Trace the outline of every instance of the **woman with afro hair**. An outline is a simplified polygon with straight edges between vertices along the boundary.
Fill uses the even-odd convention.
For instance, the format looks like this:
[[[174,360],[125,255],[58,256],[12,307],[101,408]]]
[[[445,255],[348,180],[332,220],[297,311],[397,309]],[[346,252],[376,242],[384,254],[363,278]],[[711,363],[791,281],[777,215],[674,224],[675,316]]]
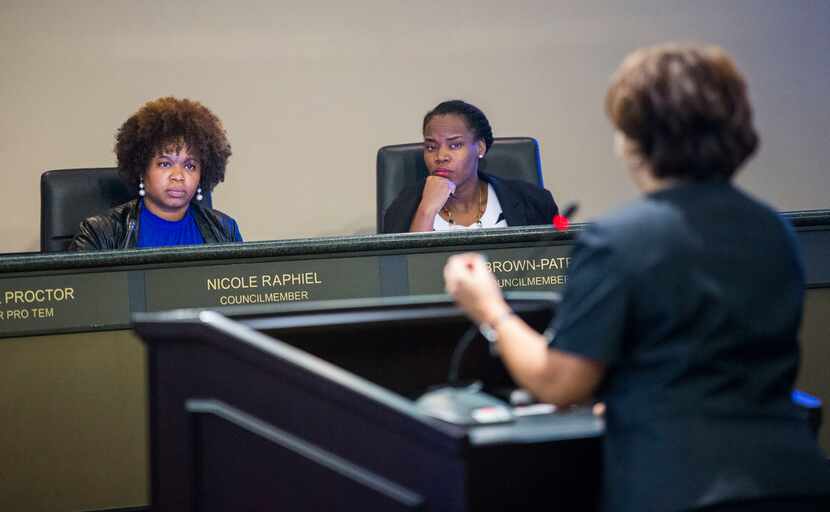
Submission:
[[[212,112],[198,102],[169,96],[146,103],[120,127],[116,136],[115,150],[119,172],[128,185],[138,190],[138,198],[113,208],[105,214],[91,217],[81,223],[80,230],[69,246],[69,251],[126,249],[243,241],[236,221],[224,213],[199,205],[203,195],[224,180],[227,161],[231,154],[231,149],[221,122]]]

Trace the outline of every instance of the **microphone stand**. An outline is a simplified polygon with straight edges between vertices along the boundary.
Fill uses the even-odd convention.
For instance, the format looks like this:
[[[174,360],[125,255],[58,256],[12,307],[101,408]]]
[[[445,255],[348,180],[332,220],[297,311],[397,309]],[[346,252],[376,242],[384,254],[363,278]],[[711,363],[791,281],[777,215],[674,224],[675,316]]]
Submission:
[[[457,342],[451,357],[450,366],[448,374],[447,385],[429,391],[416,400],[416,406],[423,412],[428,415],[450,423],[461,425],[469,425],[512,422],[514,418],[508,404],[501,400],[481,391],[481,383],[477,382],[465,387],[461,387],[459,376],[461,363],[463,356],[473,340],[477,338],[479,332],[477,326],[471,325]]]

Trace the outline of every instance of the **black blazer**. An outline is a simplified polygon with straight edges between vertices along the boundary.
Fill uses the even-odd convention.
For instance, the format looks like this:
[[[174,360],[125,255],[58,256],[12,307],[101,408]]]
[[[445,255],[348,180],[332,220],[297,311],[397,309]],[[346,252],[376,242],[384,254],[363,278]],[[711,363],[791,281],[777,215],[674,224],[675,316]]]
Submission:
[[[497,178],[479,171],[478,178],[492,186],[501,205],[504,217],[509,226],[546,225],[552,223],[553,216],[558,213],[558,208],[550,192],[544,189],[522,181]],[[384,212],[384,221],[381,233],[395,233],[408,232],[415,213],[420,203],[425,183],[425,179],[416,184],[405,188]]]

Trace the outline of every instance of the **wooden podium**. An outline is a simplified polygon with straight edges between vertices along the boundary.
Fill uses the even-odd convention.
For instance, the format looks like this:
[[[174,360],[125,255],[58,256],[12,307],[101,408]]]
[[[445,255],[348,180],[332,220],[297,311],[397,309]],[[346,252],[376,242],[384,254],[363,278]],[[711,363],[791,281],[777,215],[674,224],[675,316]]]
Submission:
[[[509,423],[469,426],[452,425],[425,415],[412,400],[432,386],[445,383],[453,347],[471,325],[445,297],[431,297],[337,301],[221,311],[191,310],[136,315],[135,330],[147,344],[150,418],[151,502],[153,511],[304,510],[336,511],[413,510],[446,511],[525,510],[594,510],[599,502],[601,421],[583,409],[520,417]],[[476,339],[461,361],[461,377],[482,380],[486,389],[501,390],[513,385],[498,359],[491,356],[484,341]],[[554,310],[549,295],[522,294],[508,298],[515,310],[538,330],[545,328]]]

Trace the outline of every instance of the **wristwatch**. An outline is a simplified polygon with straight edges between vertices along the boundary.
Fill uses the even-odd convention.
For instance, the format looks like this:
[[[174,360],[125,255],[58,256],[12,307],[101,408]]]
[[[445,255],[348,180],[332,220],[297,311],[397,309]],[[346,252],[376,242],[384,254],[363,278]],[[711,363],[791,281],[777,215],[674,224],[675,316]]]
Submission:
[[[515,314],[512,310],[509,309],[502,313],[490,322],[485,322],[479,325],[479,330],[483,337],[489,341],[494,350],[494,345],[497,340],[497,333],[496,329],[501,322]]]

